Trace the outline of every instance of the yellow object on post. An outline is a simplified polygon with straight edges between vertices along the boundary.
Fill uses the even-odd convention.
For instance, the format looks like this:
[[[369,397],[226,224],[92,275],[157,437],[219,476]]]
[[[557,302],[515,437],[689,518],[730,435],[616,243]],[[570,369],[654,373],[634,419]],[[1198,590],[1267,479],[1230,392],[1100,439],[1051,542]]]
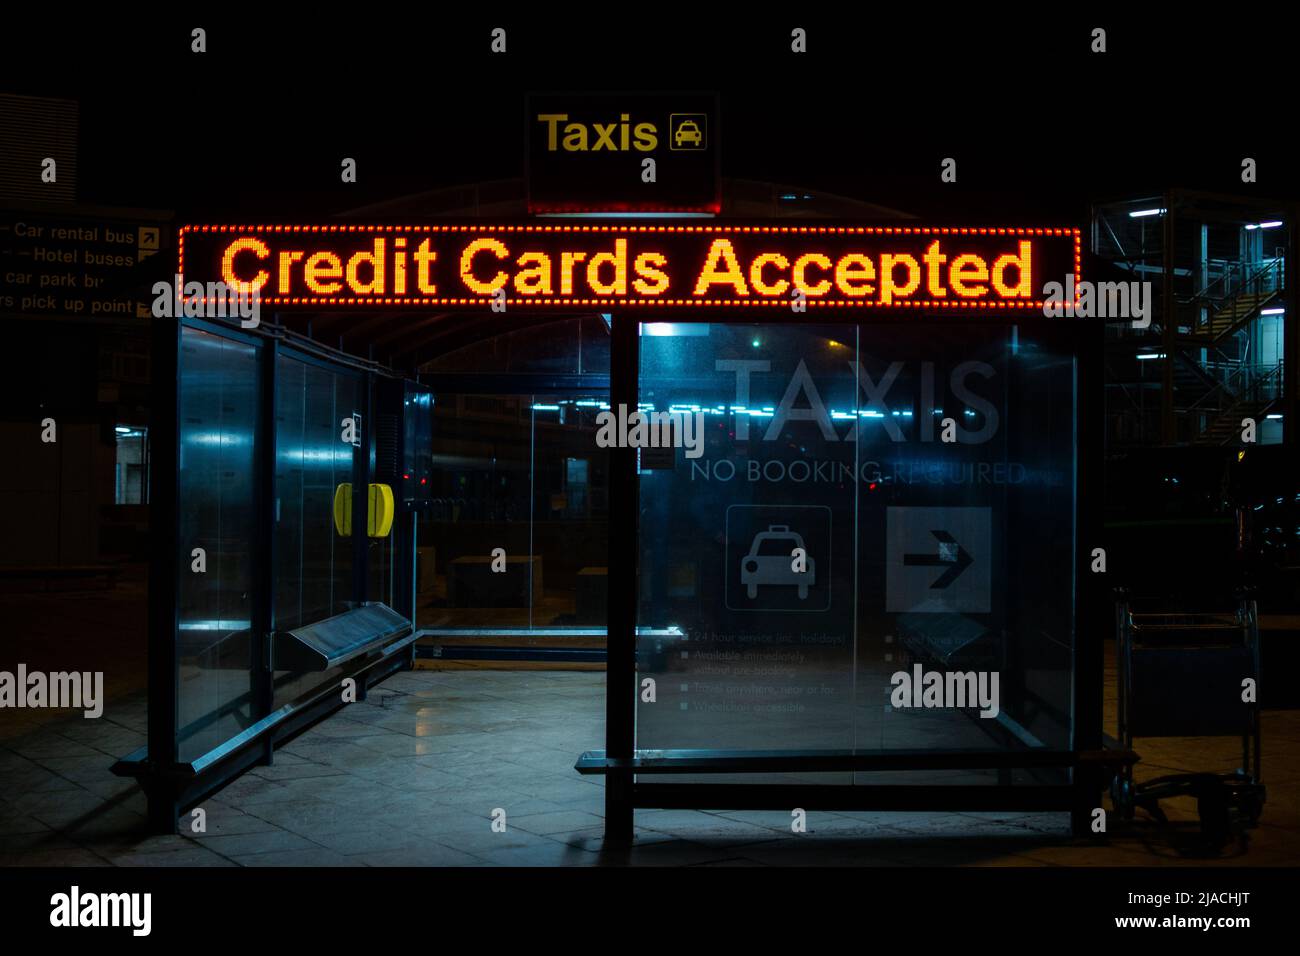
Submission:
[[[383,538],[388,536],[392,527],[394,515],[394,496],[391,487],[386,484],[369,484],[369,491],[367,533],[370,538]]]
[[[390,534],[395,513],[394,498],[391,486],[384,484],[370,484],[368,490],[367,535],[372,538],[383,538]],[[333,505],[333,518],[336,531],[341,537],[350,537],[352,529],[352,483],[342,483],[336,489]]]
[[[342,483],[336,489],[333,504],[333,515],[334,525],[338,534],[344,537],[351,537],[352,509],[352,483]]]

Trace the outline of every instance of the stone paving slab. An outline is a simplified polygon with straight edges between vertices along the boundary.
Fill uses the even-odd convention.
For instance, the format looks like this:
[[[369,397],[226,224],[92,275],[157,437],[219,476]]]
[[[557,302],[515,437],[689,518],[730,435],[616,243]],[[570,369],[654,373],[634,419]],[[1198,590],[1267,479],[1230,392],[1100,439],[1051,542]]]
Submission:
[[[176,836],[149,836],[145,829],[145,800],[134,781],[109,774],[112,759],[142,744],[145,711],[142,694],[111,701],[101,721],[75,718],[10,721],[0,728],[0,866],[145,866],[854,866],[954,865],[958,866],[1295,865],[1300,861],[1300,712],[1265,712],[1265,769],[1270,796],[1260,827],[1213,859],[1188,851],[1197,826],[1194,800],[1168,801],[1169,829],[1141,819],[1101,840],[1073,838],[1065,814],[1010,812],[933,813],[810,811],[805,833],[792,833],[790,814],[778,811],[638,810],[635,841],[629,849],[606,848],[603,841],[604,779],[578,775],[572,767],[580,751],[603,747],[604,676],[591,672],[477,670],[402,672],[278,750],[272,765],[254,768],[204,803],[206,832],[194,832],[188,814]],[[1190,738],[1141,742],[1137,779],[1239,761],[1238,743]],[[493,832],[493,813],[505,810],[506,832]]]

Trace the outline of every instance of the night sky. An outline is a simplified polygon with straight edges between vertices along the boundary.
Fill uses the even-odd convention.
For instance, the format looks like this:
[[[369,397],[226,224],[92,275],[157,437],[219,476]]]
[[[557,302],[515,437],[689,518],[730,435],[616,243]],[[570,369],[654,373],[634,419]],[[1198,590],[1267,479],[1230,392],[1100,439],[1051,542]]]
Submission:
[[[178,221],[325,217],[372,202],[456,184],[524,175],[524,94],[529,91],[708,90],[720,93],[723,174],[839,193],[945,221],[1085,223],[1090,200],[1180,186],[1290,200],[1300,198],[1300,178],[1286,138],[1293,87],[1282,31],[1255,25],[1184,22],[1176,28],[1128,14],[1017,15],[999,7],[995,18],[928,13],[919,5],[911,19],[815,15],[740,13],[701,19],[696,8],[624,4],[582,13],[557,5],[547,18],[495,12],[474,19],[447,17],[439,7],[389,14],[382,24],[325,4],[299,22],[276,19],[263,8],[138,20],[135,14],[71,22],[69,17],[14,27],[2,41],[13,53],[0,64],[0,91],[74,98],[81,103],[79,201],[174,210]],[[508,29],[508,54],[491,55],[488,34],[495,25]],[[809,53],[799,56],[788,51],[792,26],[808,29]],[[341,184],[338,164],[344,155],[358,159],[358,183]],[[939,182],[939,162],[948,155],[958,159],[958,183]],[[1093,26],[1108,28],[1108,53],[1088,52]],[[1240,183],[1241,157],[1258,159],[1259,183]],[[209,53],[190,53],[190,28],[206,27]]]

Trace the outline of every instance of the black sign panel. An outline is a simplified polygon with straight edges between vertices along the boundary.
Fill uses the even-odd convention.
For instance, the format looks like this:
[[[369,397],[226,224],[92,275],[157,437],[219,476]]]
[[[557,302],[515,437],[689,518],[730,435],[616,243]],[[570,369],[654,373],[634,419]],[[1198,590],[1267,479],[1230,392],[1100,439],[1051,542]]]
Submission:
[[[167,224],[162,219],[143,216],[124,218],[119,214],[68,206],[66,212],[41,212],[30,209],[0,209],[0,314],[85,319],[134,323],[149,316],[148,302],[140,300],[139,264],[169,246]]]
[[[641,94],[535,94],[529,97],[526,112],[529,212],[548,213],[607,211],[720,212],[719,175],[719,127],[716,95],[707,93]]]

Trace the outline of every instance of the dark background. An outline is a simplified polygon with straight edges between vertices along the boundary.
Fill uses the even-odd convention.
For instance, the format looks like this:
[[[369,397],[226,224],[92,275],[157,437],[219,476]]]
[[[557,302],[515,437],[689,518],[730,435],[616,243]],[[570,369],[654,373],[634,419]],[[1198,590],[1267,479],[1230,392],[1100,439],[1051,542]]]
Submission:
[[[442,5],[380,13],[377,7],[318,5],[281,13],[264,4],[173,13],[132,10],[86,17],[60,9],[32,21],[10,20],[1,38],[0,87],[11,92],[74,98],[81,103],[79,201],[176,210],[178,222],[325,216],[374,201],[453,184],[524,175],[524,94],[530,90],[706,90],[720,93],[723,175],[817,188],[947,220],[1086,222],[1089,200],[1179,186],[1288,199],[1300,195],[1289,138],[1295,82],[1289,32],[1259,13],[1186,9],[1165,19],[1135,13],[1132,5],[1053,12],[981,4],[963,14],[915,6],[892,16],[825,5],[781,12],[739,5],[711,14],[701,5],[555,6],[540,13],[497,10],[475,17],[448,15]],[[489,33],[496,25],[508,29],[508,54],[491,55]],[[344,155],[358,159],[358,183],[341,184],[338,164]],[[938,164],[948,155],[958,160],[958,183],[941,184]],[[1239,182],[1243,156],[1258,159],[1258,184]],[[790,53],[790,29],[807,29],[809,53]],[[190,53],[192,27],[207,29],[208,53]],[[1094,26],[1107,28],[1108,53],[1089,52]]]

